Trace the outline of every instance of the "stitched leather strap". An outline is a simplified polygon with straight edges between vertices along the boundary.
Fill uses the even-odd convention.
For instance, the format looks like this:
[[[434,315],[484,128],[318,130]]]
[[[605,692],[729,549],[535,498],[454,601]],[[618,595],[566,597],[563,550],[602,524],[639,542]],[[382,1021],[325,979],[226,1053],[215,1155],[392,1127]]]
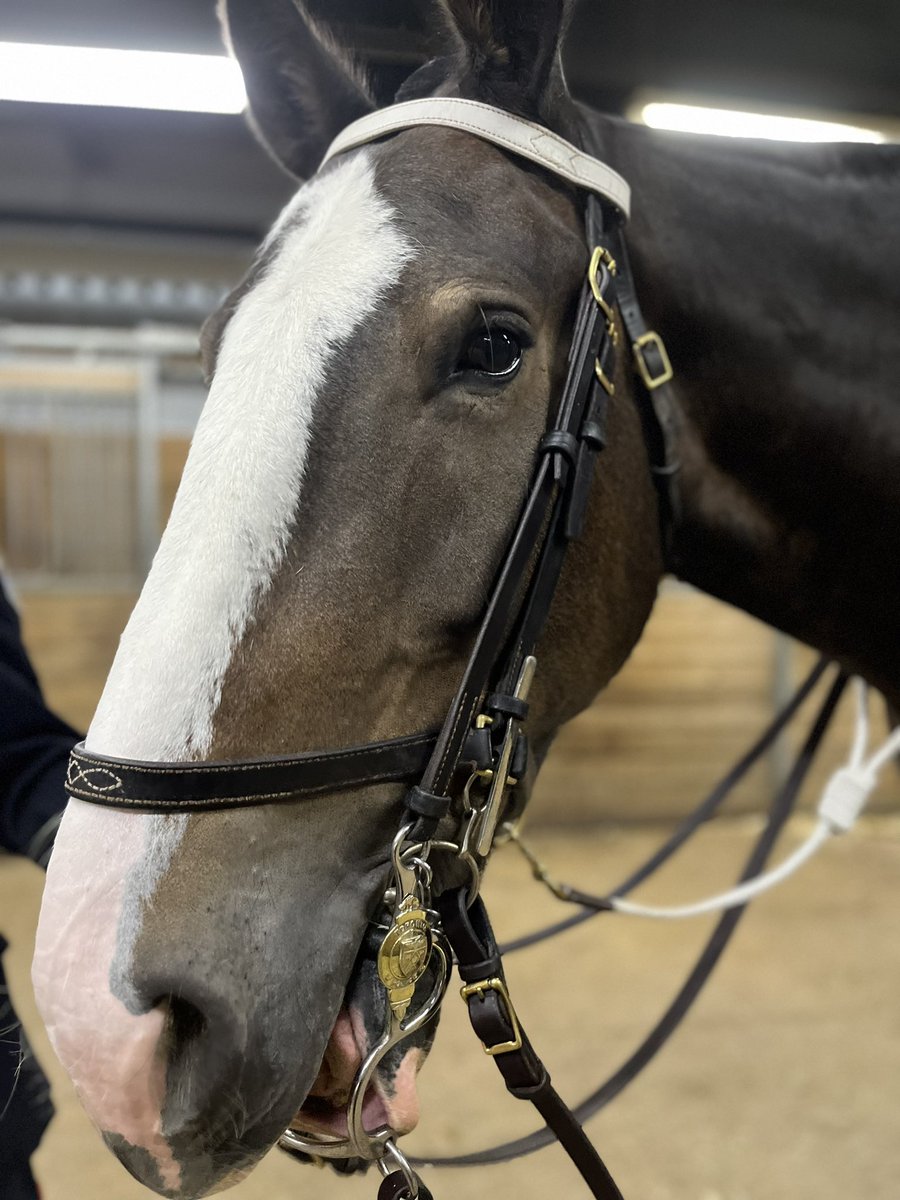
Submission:
[[[281,801],[295,800],[325,792],[344,790],[379,782],[404,782],[420,777],[437,741],[434,734],[421,734],[334,751],[238,762],[158,763],[112,759],[89,753],[82,742],[71,754],[65,788],[70,795],[104,806],[146,812],[196,811],[250,807]]]
[[[348,126],[335,140],[327,151],[323,165],[340,154],[414,126],[443,126],[467,132],[541,166],[572,184],[596,194],[613,205],[626,220],[630,213],[631,190],[627,182],[612,168],[540,125],[482,102],[454,97],[432,97],[403,102],[367,115]]]

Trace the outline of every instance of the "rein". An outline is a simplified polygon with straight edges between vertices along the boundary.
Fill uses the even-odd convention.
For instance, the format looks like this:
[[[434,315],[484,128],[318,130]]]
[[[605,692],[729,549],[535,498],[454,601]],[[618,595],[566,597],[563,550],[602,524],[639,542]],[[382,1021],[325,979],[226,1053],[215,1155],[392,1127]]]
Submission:
[[[388,782],[407,783],[403,820],[392,850],[392,882],[384,894],[390,922],[378,952],[378,970],[389,1000],[388,1027],[359,1070],[348,1106],[348,1138],[331,1140],[288,1129],[280,1145],[300,1157],[375,1161],[384,1177],[378,1200],[429,1200],[430,1193],[397,1147],[391,1129],[366,1130],[361,1120],[365,1089],[386,1052],[434,1018],[447,988],[451,959],[455,956],[472,1025],[514,1096],[533,1102],[549,1128],[528,1140],[453,1163],[501,1161],[559,1139],[597,1200],[623,1200],[619,1190],[579,1123],[625,1086],[671,1033],[709,974],[740,916],[739,908],[725,915],[681,996],[637,1056],[574,1114],[561,1099],[519,1021],[503,976],[502,961],[478,889],[497,833],[522,807],[516,791],[528,768],[528,692],[537,666],[534,652],[547,620],[568,547],[581,534],[598,456],[605,447],[608,407],[615,395],[621,319],[630,347],[649,461],[658,489],[664,539],[677,511],[674,402],[668,385],[674,375],[661,337],[645,325],[622,232],[631,201],[628,185],[610,168],[540,126],[484,104],[455,98],[410,101],[362,119],[338,137],[325,159],[417,125],[443,125],[480,137],[538,165],[587,192],[586,232],[591,262],[582,286],[564,387],[537,448],[533,475],[455,697],[441,729],[361,746],[278,758],[229,762],[147,763],[108,758],[77,746],[70,760],[67,791],[83,801],[130,811],[167,814],[251,807]],[[758,871],[800,785],[796,779],[791,793],[783,793],[748,870]],[[451,855],[467,884],[432,894],[432,855]],[[566,898],[583,905],[591,899],[571,889]],[[585,912],[560,926],[566,928],[594,912]]]

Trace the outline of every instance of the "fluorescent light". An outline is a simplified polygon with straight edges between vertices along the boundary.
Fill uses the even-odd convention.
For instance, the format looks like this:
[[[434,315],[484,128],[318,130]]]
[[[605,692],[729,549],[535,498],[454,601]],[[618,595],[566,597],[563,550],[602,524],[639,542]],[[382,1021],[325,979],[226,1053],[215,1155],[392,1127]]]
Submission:
[[[681,103],[653,102],[644,105],[640,112],[640,120],[654,128],[673,131],[743,138],[804,142],[851,142],[884,143],[887,139],[877,130],[833,121],[705,107]]]
[[[216,113],[240,113],[246,105],[246,95],[240,70],[234,61],[223,56],[0,42],[0,100]]]

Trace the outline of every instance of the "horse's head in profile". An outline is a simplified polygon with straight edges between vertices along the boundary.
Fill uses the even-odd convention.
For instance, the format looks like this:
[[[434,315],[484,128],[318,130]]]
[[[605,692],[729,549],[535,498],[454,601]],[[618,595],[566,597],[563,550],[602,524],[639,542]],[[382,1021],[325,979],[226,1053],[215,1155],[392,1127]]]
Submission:
[[[562,386],[586,259],[583,195],[464,131],[413,128],[316,169],[332,136],[373,107],[362,84],[294,0],[226,0],[222,13],[247,81],[255,127],[272,152],[303,184],[270,233],[250,273],[206,327],[203,341],[210,389],[169,526],[117,655],[86,744],[97,754],[148,761],[233,760],[365,743],[438,726],[448,707],[525,490],[553,398]],[[131,1172],[161,1194],[192,1198],[228,1184],[252,1167],[302,1108],[306,1126],[337,1133],[350,1083],[385,1006],[357,961],[368,923],[381,897],[403,788],[374,783],[285,805],[182,816],[137,815],[70,802],[51,866],[34,971],[40,1005],[57,1050],[94,1122]],[[569,560],[544,642],[529,726],[540,757],[559,723],[583,707],[625,660],[650,610],[660,569],[657,511],[637,414],[624,399],[612,411],[603,473],[589,509],[587,534]],[[403,96],[458,95],[487,101],[575,135],[558,60],[566,3],[445,0],[448,53],[413,76]],[[387,1059],[366,1102],[370,1120],[406,1133],[418,1120],[415,1081],[426,1043]]]

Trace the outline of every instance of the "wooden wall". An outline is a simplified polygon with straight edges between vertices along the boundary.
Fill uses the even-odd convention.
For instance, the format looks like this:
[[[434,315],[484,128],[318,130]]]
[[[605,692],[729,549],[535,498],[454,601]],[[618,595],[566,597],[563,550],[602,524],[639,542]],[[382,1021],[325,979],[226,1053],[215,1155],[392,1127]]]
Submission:
[[[12,571],[39,572],[78,577],[138,578],[140,571],[137,525],[137,472],[135,438],[131,435],[91,433],[82,437],[70,431],[56,433],[0,432],[0,550]],[[189,444],[184,438],[161,438],[158,447],[160,514],[160,534],[165,526],[183,469]],[[102,514],[102,526],[97,527],[96,515]]]
[[[625,668],[590,708],[562,730],[542,771],[533,803],[533,818],[548,822],[587,822],[597,817],[627,820],[671,819],[689,811],[735,763],[766,726],[774,713],[777,641],[773,631],[739,611],[684,587],[663,592],[643,637]],[[784,741],[749,774],[729,803],[730,812],[757,812],[767,805],[808,729],[823,686],[805,703]],[[813,806],[829,773],[845,760],[852,734],[854,710],[849,688],[804,792],[804,805]],[[789,683],[797,684],[818,658],[809,649],[783,639]],[[872,808],[896,809],[900,800],[900,774],[888,772]],[[873,738],[883,738],[888,727],[880,697],[873,700]]]
[[[24,639],[37,671],[48,702],[61,716],[81,731],[86,729],[97,703],[121,634],[137,596],[130,592],[94,594],[60,591],[56,592],[29,592],[17,596],[21,613]]]
[[[600,818],[618,821],[672,819],[688,811],[749,744],[771,715],[775,642],[770,630],[732,609],[690,591],[680,589],[663,593],[644,637],[626,667],[595,705],[563,730],[546,765],[533,802],[533,820],[545,823],[586,823]],[[25,635],[52,705],[79,728],[86,728],[135,597],[130,595],[43,594],[21,596]],[[735,797],[737,810],[757,810],[769,800],[779,764],[771,758],[754,772]],[[821,781],[826,764],[836,765],[849,743],[849,704],[845,702],[842,719],[815,778]],[[880,790],[880,804],[897,807],[900,789],[894,777]],[[813,661],[809,652],[798,648],[792,654],[794,675]],[[876,728],[883,729],[880,708]]]

